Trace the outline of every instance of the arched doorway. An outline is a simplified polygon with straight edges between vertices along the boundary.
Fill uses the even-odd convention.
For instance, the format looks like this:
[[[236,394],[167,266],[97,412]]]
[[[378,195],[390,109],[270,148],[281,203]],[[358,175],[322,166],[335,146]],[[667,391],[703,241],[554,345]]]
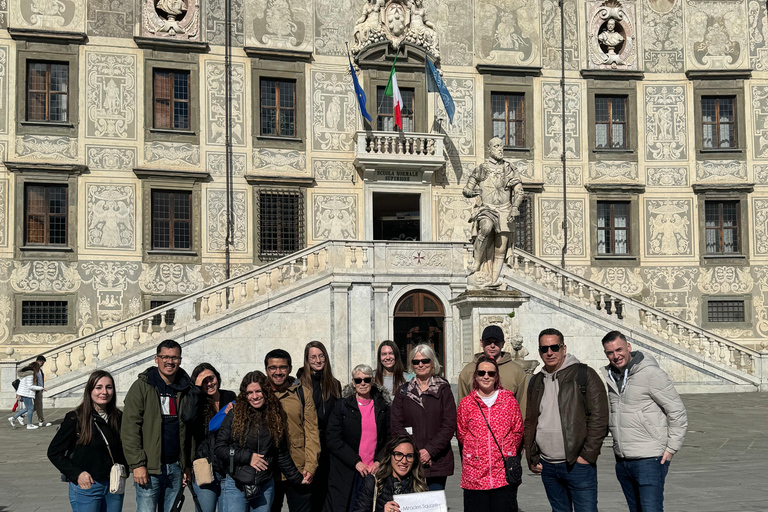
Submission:
[[[444,308],[441,302],[434,294],[421,290],[415,290],[402,297],[398,302],[394,311],[394,340],[398,347],[406,369],[408,365],[407,357],[411,349],[421,343],[429,344],[435,351],[441,366],[445,367],[444,350],[444,319],[445,315]]]

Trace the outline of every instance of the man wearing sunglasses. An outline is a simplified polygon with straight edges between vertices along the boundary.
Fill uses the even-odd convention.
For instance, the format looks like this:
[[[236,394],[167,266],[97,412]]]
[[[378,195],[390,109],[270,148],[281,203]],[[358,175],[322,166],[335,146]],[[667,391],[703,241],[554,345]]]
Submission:
[[[618,331],[610,331],[602,340],[604,351],[610,363],[602,370],[607,382],[611,416],[610,427],[616,459],[615,471],[631,512],[656,510],[663,511],[663,494],[665,480],[672,457],[682,446],[687,428],[687,415],[685,407],[667,373],[660,368],[652,356],[639,351],[634,351],[624,335]]]
[[[553,512],[597,512],[597,481],[596,462],[602,443],[608,432],[608,405],[605,387],[598,374],[567,351],[563,334],[556,329],[550,328],[539,333],[539,352],[545,368],[532,377],[528,388],[524,440],[526,454],[531,471],[540,474]]]

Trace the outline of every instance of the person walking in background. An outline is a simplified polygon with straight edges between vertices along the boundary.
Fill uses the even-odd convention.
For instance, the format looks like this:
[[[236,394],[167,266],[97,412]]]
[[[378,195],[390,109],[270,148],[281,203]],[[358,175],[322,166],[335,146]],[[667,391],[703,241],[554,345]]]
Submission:
[[[394,501],[393,496],[428,491],[423,469],[416,447],[411,437],[406,435],[395,436],[386,444],[384,456],[376,473],[366,476],[353,512],[399,512],[399,505]]]
[[[540,473],[553,512],[597,512],[597,476],[596,463],[602,443],[608,432],[608,406],[605,387],[598,374],[567,351],[563,333],[550,327],[539,334],[539,352],[545,368],[533,376],[528,387],[524,442],[528,464],[534,473]]]
[[[68,412],[50,444],[47,453],[48,458],[69,482],[69,499],[73,512],[121,512],[123,504],[124,494],[110,494],[110,472],[114,463],[126,465],[120,436],[122,413],[117,407],[116,392],[112,375],[100,369],[91,374],[86,384],[82,401],[75,410]]]
[[[615,471],[631,512],[663,512],[663,497],[665,480],[673,455],[682,447],[687,429],[687,414],[686,409],[670,378],[650,354],[634,351],[624,335],[618,331],[610,331],[602,340],[604,351],[610,363],[602,370],[607,381],[610,406],[609,429],[613,438],[613,447],[616,460]]]
[[[206,459],[213,464],[213,471],[214,481],[209,484],[198,485],[197,481],[193,479],[193,485],[202,510],[197,512],[215,512],[221,493],[221,481],[225,472],[225,467],[220,465],[214,454],[214,448],[216,437],[216,432],[209,432],[209,422],[221,409],[230,410],[237,396],[233,391],[220,389],[221,379],[220,373],[211,364],[204,362],[195,367],[191,376],[191,380],[194,384],[191,388],[182,413],[182,421],[186,423],[194,443],[195,451],[193,459]]]
[[[471,511],[517,512],[517,490],[519,483],[509,484],[506,479],[505,468],[505,458],[519,457],[523,436],[523,421],[518,404],[512,391],[501,388],[499,368],[495,359],[482,355],[477,361],[473,379],[473,391],[459,403],[457,414],[457,436],[462,449],[462,462],[461,485],[464,495],[464,510]]]
[[[39,427],[46,427],[51,426],[51,422],[46,422],[44,418],[43,407],[43,392],[47,391],[45,388],[45,378],[43,370],[43,367],[46,362],[46,358],[42,355],[37,355],[36,360],[40,367],[36,377],[36,385],[41,387],[41,390],[35,391],[34,404],[35,413],[37,414]]]
[[[320,455],[317,469],[313,476],[313,482],[311,486],[311,512],[321,512],[327,496],[328,480],[330,461],[326,440],[326,430],[329,417],[341,395],[341,383],[334,377],[330,363],[327,348],[319,341],[311,341],[305,346],[304,355],[304,366],[297,371],[297,377],[301,382],[304,389],[312,389],[312,397],[317,416],[320,445]]]
[[[327,434],[327,444],[331,459],[328,483],[328,494],[324,510],[328,512],[344,512],[354,508],[364,477],[375,474],[379,466],[376,457],[382,455],[390,433],[390,417],[389,394],[372,383],[373,379],[373,371],[370,366],[362,364],[355,367],[352,373],[352,384],[345,388],[342,399],[338,402],[329,419]]]
[[[394,396],[395,391],[405,384],[407,379],[407,374],[405,373],[399,349],[393,341],[389,340],[385,340],[378,346],[376,369],[374,383],[387,391],[392,396]]]
[[[34,407],[33,402],[36,392],[42,392],[43,388],[35,383],[40,369],[39,363],[34,362],[20,369],[17,374],[19,381],[19,386],[16,391],[17,401],[21,400],[25,408],[19,408],[13,416],[8,418],[12,427],[16,428],[15,420],[21,426],[25,426],[21,416],[26,414],[26,428],[30,430],[39,428],[32,421]]]
[[[274,349],[267,353],[265,360],[265,366],[270,387],[275,394],[286,415],[288,428],[288,443],[292,460],[306,481],[311,484],[317,468],[320,450],[320,441],[317,416],[313,400],[311,398],[312,388],[304,388],[300,381],[291,377],[292,361],[289,353],[281,349]],[[284,499],[287,499],[289,512],[309,512],[311,508],[311,486],[302,486],[285,480],[279,475],[275,475],[275,496],[272,505],[272,512],[280,512]]]
[[[483,330],[481,341],[483,352],[474,355],[474,360],[466,365],[460,373],[458,383],[458,402],[471,393],[474,384],[473,380],[477,362],[483,356],[493,358],[498,366],[501,388],[512,391],[521,409],[521,414],[525,414],[526,375],[524,369],[518,363],[514,361],[511,354],[503,351],[505,340],[503,330],[497,325],[490,325]]]
[[[133,474],[138,512],[169,512],[179,491],[191,476],[191,453],[186,424],[180,420],[179,411],[183,410],[191,385],[191,380],[185,371],[180,368],[182,348],[175,340],[165,340],[156,347],[155,365],[142,372],[126,394],[121,428],[124,453],[129,467]]]
[[[434,351],[429,345],[421,344],[412,349],[409,357],[411,369],[416,374],[409,382],[399,387],[393,400],[391,418],[392,435],[410,434],[420,448],[419,455],[421,462],[424,466],[429,490],[443,490],[448,476],[454,473],[454,460],[451,441],[456,430],[456,406],[450,384],[444,379],[438,376],[440,365]]]
[[[269,389],[270,385],[266,376],[260,370],[247,373],[241,383],[235,406],[225,417],[217,433],[214,451],[219,466],[227,468],[227,474],[223,482],[219,511],[224,512],[268,512],[273,504],[275,480],[272,469],[277,466],[290,482],[297,485],[307,483],[293,462],[288,445],[288,426],[285,414],[280,406],[277,396]]]

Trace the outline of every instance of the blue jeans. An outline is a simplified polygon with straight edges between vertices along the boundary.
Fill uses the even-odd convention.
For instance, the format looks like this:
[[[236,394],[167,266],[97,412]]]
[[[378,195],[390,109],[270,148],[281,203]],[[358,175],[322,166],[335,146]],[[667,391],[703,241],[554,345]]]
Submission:
[[[597,473],[595,465],[575,464],[569,467],[566,463],[553,464],[542,460],[542,481],[553,512],[597,512],[598,493],[597,488]]]
[[[616,474],[625,496],[630,512],[663,512],[663,495],[665,480],[670,465],[669,461],[662,465],[661,461],[662,457],[655,457],[631,460],[623,459],[617,461],[615,468]]]
[[[17,412],[13,416],[13,420],[25,413],[27,414],[26,418],[27,422],[27,425],[32,425],[32,418],[34,407],[32,398],[24,397],[20,397],[24,406],[24,409],[17,409]]]
[[[198,498],[202,512],[215,512],[217,504],[221,495],[221,484],[222,476],[214,471],[214,481],[210,484],[203,485],[201,488],[195,481],[193,484],[193,488]]]
[[[69,498],[73,512],[122,512],[124,495],[109,494],[109,480],[108,480],[95,481],[89,489],[85,490],[73,483],[69,483]]]
[[[269,512],[273,502],[274,496],[274,481],[270,479],[260,485],[261,493],[250,500],[246,500],[244,492],[239,489],[231,476],[227,475],[225,481],[223,479],[219,512]]]
[[[162,473],[159,475],[149,475],[149,481],[146,486],[142,486],[135,484],[137,512],[155,512],[159,509],[160,512],[169,512],[179,491],[182,487],[183,478],[183,474],[179,463],[162,464]]]

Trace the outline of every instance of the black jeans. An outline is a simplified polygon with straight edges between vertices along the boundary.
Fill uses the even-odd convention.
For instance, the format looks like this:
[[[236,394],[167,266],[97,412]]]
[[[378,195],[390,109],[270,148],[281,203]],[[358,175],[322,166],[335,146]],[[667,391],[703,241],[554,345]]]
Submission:
[[[508,485],[500,488],[487,490],[463,490],[464,511],[477,510],[484,510],[498,512],[518,512],[517,497],[517,486],[512,485]]]
[[[293,485],[286,481],[281,480],[279,475],[274,480],[275,484],[274,491],[274,500],[272,505],[271,512],[280,512],[282,508],[284,497],[287,498],[288,508],[289,512],[310,512],[311,508],[311,486],[307,485]]]

